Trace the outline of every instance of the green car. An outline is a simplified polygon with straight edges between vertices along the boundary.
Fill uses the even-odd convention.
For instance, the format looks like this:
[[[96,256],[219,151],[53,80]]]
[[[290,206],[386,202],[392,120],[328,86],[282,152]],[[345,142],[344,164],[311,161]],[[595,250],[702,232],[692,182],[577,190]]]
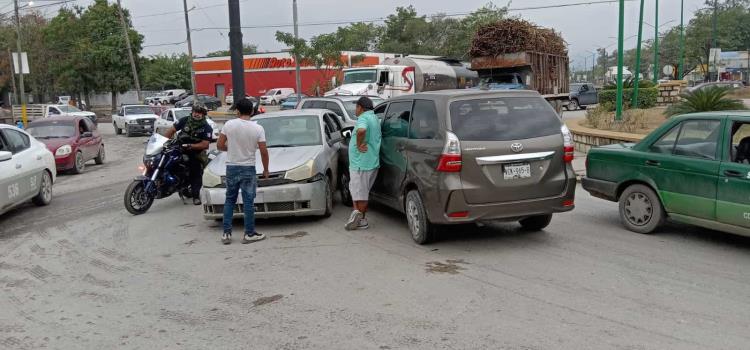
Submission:
[[[583,188],[594,196],[612,201],[618,201],[621,220],[627,229],[640,233],[651,233],[668,219],[750,237],[750,112],[706,112],[672,118],[637,144],[618,144],[592,149],[587,156],[587,176],[582,181]]]

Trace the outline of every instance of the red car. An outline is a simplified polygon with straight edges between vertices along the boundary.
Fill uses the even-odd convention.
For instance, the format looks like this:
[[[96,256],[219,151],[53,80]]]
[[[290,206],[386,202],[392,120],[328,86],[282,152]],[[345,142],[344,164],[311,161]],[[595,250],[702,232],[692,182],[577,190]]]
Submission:
[[[84,169],[87,161],[94,160],[96,164],[103,164],[105,160],[105,150],[102,138],[96,125],[89,119],[85,117],[69,116],[61,116],[37,120],[30,123],[26,130],[39,141],[44,143],[54,155],[58,172],[69,170],[79,175]]]

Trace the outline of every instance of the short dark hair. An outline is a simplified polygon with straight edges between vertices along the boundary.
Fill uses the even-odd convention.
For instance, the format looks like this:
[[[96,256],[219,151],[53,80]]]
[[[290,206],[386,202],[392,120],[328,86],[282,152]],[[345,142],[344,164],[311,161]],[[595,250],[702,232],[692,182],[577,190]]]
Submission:
[[[253,103],[252,101],[246,98],[243,98],[236,102],[234,106],[237,111],[242,115],[253,115],[254,108]]]
[[[373,103],[371,99],[365,96],[362,96],[357,100],[356,105],[362,107],[365,111],[369,111],[374,109]]]

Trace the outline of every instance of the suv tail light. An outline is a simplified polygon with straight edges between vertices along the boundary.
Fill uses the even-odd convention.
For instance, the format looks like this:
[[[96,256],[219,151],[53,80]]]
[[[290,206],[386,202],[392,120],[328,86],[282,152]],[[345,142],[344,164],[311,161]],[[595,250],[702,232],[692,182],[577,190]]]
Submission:
[[[458,137],[454,134],[450,132],[446,132],[446,142],[437,166],[437,171],[442,172],[460,172],[462,167],[462,159],[460,143]]]
[[[574,156],[575,149],[572,135],[567,126],[563,125],[561,128],[562,133],[564,142],[563,148],[564,152],[564,163],[572,163]]]

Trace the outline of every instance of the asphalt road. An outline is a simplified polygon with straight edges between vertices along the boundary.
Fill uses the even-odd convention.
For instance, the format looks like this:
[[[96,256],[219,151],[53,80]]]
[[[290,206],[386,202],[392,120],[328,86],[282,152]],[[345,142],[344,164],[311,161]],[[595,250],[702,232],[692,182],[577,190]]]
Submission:
[[[615,204],[593,198],[579,188],[576,211],[557,216],[545,232],[525,233],[512,223],[481,228],[466,226],[452,228],[435,245],[413,245],[402,214],[376,206],[370,216],[370,231],[345,232],[342,227],[349,211],[339,204],[330,219],[282,219],[259,222],[259,229],[271,238],[251,245],[219,244],[220,224],[202,219],[200,209],[174,198],[157,201],[146,215],[133,217],[124,210],[122,197],[129,180],[136,175],[144,138],[117,137],[104,125],[109,161],[103,166],[90,165],[82,176],[60,176],[51,206],[40,208],[29,205],[0,216],[0,348],[17,349],[427,349],[748,349],[750,333],[750,239],[673,224],[656,235],[637,235],[620,228]]]

